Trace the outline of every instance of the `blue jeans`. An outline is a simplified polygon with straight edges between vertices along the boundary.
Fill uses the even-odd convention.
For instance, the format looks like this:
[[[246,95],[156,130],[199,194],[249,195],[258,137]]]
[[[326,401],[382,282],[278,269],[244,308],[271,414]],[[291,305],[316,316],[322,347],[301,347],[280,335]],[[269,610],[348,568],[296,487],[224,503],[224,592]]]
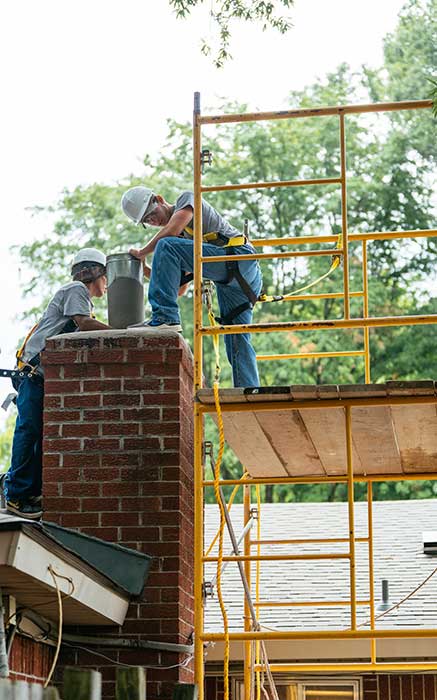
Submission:
[[[18,412],[12,446],[11,464],[5,478],[4,489],[7,500],[25,502],[32,496],[41,496],[42,484],[42,446],[43,424],[44,385],[42,377],[25,377],[18,388],[17,405]]]
[[[156,322],[179,323],[180,317],[177,297],[182,272],[193,272],[193,241],[177,237],[168,237],[160,240],[154,251],[148,298],[152,308],[152,320]],[[225,345],[228,359],[232,368],[234,386],[250,387],[259,386],[259,378],[256,361],[256,355],[251,342],[250,334],[225,335]],[[230,283],[217,285],[217,295],[221,316],[225,315],[233,309],[248,301],[237,280],[233,279]],[[259,265],[256,260],[242,260],[239,264],[240,272],[257,296],[261,293],[262,279]],[[225,263],[215,262],[203,265],[203,278],[222,283],[228,277]],[[210,244],[203,244],[203,257],[221,255],[226,258],[226,249]],[[251,324],[253,312],[251,308],[240,313],[231,324]],[[255,252],[250,243],[232,249],[232,254],[245,254]]]

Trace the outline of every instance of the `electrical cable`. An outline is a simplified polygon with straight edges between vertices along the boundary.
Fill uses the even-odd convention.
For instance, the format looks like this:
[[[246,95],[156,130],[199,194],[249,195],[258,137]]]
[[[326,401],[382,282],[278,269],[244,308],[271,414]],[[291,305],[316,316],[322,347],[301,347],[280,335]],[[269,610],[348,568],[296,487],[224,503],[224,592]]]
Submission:
[[[58,612],[59,620],[58,637],[54,659],[47,678],[43,687],[47,688],[55,669],[57,662],[61,646],[62,638],[63,612],[62,597],[57,578],[66,580],[71,584],[71,590],[67,597],[72,595],[75,588],[72,580],[56,572],[50,564],[48,570],[51,575],[55,585],[56,589],[58,604]]]

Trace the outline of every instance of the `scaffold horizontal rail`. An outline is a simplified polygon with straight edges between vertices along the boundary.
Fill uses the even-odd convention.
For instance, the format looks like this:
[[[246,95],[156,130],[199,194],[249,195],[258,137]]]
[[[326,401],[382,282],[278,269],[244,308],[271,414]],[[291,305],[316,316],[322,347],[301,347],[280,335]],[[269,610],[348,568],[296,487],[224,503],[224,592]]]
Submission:
[[[266,631],[247,631],[229,632],[229,641],[244,641],[271,640],[280,641],[313,639],[320,640],[351,639],[383,639],[432,638],[437,638],[437,628],[427,629],[396,628],[398,629],[380,629],[366,630],[360,629],[332,630]],[[214,642],[223,641],[225,635],[221,632],[205,632],[200,635],[201,641]]]
[[[198,116],[198,125],[274,120],[340,115],[372,113],[380,112],[412,110],[417,109],[426,109],[432,107],[432,99],[425,100],[411,100],[407,101],[337,106],[331,106],[316,108],[309,108],[290,110],[284,110],[264,112],[238,113],[232,114],[218,115]]]
[[[260,333],[284,331],[307,331],[337,329],[348,329],[381,327],[434,324],[437,323],[437,314],[360,318],[306,321],[294,321],[278,323],[263,323],[247,324],[207,327],[202,327],[198,330],[204,335],[219,335],[249,333]]]
[[[342,180],[341,177],[333,177],[329,178],[319,178],[279,181],[246,183],[210,186],[203,186],[200,191],[204,192],[231,191],[235,190],[260,189],[282,187],[294,187],[305,186],[324,185],[341,184]]]

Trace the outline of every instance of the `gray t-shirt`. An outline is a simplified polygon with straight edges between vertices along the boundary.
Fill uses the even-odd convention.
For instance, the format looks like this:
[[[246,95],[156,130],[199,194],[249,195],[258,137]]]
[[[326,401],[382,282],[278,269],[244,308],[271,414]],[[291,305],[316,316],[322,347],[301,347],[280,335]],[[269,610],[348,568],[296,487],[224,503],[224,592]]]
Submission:
[[[212,206],[202,199],[202,230],[203,234],[215,232],[225,235],[230,238],[242,235],[239,231],[228,223]],[[189,206],[194,210],[194,194],[190,191],[184,191],[177,198],[175,206],[175,212]],[[184,231],[180,235],[185,238],[192,238],[188,232]],[[188,228],[193,229],[193,218],[188,225]]]
[[[36,328],[28,340],[23,355],[22,360],[27,362],[44,349],[47,338],[61,333],[70,319],[77,315],[90,317],[92,313],[93,306],[87,285],[80,281],[73,281],[60,288],[49,303],[43,315]]]

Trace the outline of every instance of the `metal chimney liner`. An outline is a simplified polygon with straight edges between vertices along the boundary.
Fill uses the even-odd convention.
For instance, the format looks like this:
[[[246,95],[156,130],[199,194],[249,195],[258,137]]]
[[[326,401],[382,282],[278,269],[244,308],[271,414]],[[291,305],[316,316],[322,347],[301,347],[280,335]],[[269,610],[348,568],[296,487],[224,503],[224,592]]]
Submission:
[[[143,271],[141,261],[127,253],[119,253],[107,256],[108,303],[108,321],[110,326],[117,329],[123,329],[132,324],[141,323],[144,319],[144,298]]]

